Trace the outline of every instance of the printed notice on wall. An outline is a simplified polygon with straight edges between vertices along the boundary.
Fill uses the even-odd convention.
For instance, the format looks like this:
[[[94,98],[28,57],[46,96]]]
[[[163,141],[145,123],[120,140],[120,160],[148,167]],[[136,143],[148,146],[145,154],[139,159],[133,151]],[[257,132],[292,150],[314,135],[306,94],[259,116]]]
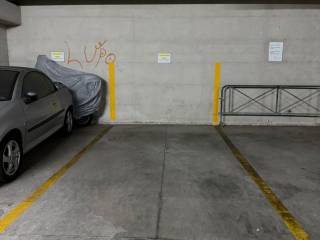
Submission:
[[[158,53],[158,63],[163,64],[170,64],[171,62],[171,53]]]
[[[283,42],[270,42],[269,45],[269,54],[268,61],[271,62],[282,62],[283,60]]]
[[[58,62],[64,62],[65,60],[65,53],[62,51],[52,51],[54,52],[50,52],[50,56],[51,60]]]

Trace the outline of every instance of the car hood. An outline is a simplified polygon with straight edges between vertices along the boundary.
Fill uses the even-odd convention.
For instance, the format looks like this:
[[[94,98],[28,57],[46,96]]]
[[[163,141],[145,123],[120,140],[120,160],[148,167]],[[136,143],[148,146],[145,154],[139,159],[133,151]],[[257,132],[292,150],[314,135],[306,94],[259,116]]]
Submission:
[[[0,118],[4,116],[2,115],[5,114],[8,110],[9,109],[12,107],[12,102],[10,101],[0,101]]]

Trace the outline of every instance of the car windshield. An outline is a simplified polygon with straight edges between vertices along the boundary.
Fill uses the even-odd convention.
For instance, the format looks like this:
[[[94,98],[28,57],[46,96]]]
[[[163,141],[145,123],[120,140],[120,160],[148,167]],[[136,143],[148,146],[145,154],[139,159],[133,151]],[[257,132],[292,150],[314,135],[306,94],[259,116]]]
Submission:
[[[11,100],[13,91],[18,74],[19,73],[15,71],[5,70],[0,70],[0,101],[6,101]]]

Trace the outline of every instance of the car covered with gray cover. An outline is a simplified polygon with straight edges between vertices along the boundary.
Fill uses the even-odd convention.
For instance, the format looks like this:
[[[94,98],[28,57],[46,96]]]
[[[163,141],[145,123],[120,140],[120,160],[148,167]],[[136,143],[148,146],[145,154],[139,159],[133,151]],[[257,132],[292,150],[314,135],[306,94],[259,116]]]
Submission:
[[[49,76],[54,82],[58,82],[63,84],[69,88],[73,95],[74,115],[75,119],[80,122],[84,119],[91,119],[92,115],[99,111],[99,108],[102,96],[102,83],[103,79],[98,76],[93,74],[71,69],[60,65],[57,62],[53,61],[44,55],[39,55],[36,64],[35,68]]]

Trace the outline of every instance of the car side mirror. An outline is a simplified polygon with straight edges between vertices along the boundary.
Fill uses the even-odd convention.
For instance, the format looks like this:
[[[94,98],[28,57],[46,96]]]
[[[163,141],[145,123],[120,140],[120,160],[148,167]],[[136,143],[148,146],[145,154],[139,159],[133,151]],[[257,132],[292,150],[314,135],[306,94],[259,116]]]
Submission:
[[[24,102],[27,104],[31,103],[37,100],[38,100],[38,95],[36,93],[32,92],[28,92],[25,96],[24,98]]]

